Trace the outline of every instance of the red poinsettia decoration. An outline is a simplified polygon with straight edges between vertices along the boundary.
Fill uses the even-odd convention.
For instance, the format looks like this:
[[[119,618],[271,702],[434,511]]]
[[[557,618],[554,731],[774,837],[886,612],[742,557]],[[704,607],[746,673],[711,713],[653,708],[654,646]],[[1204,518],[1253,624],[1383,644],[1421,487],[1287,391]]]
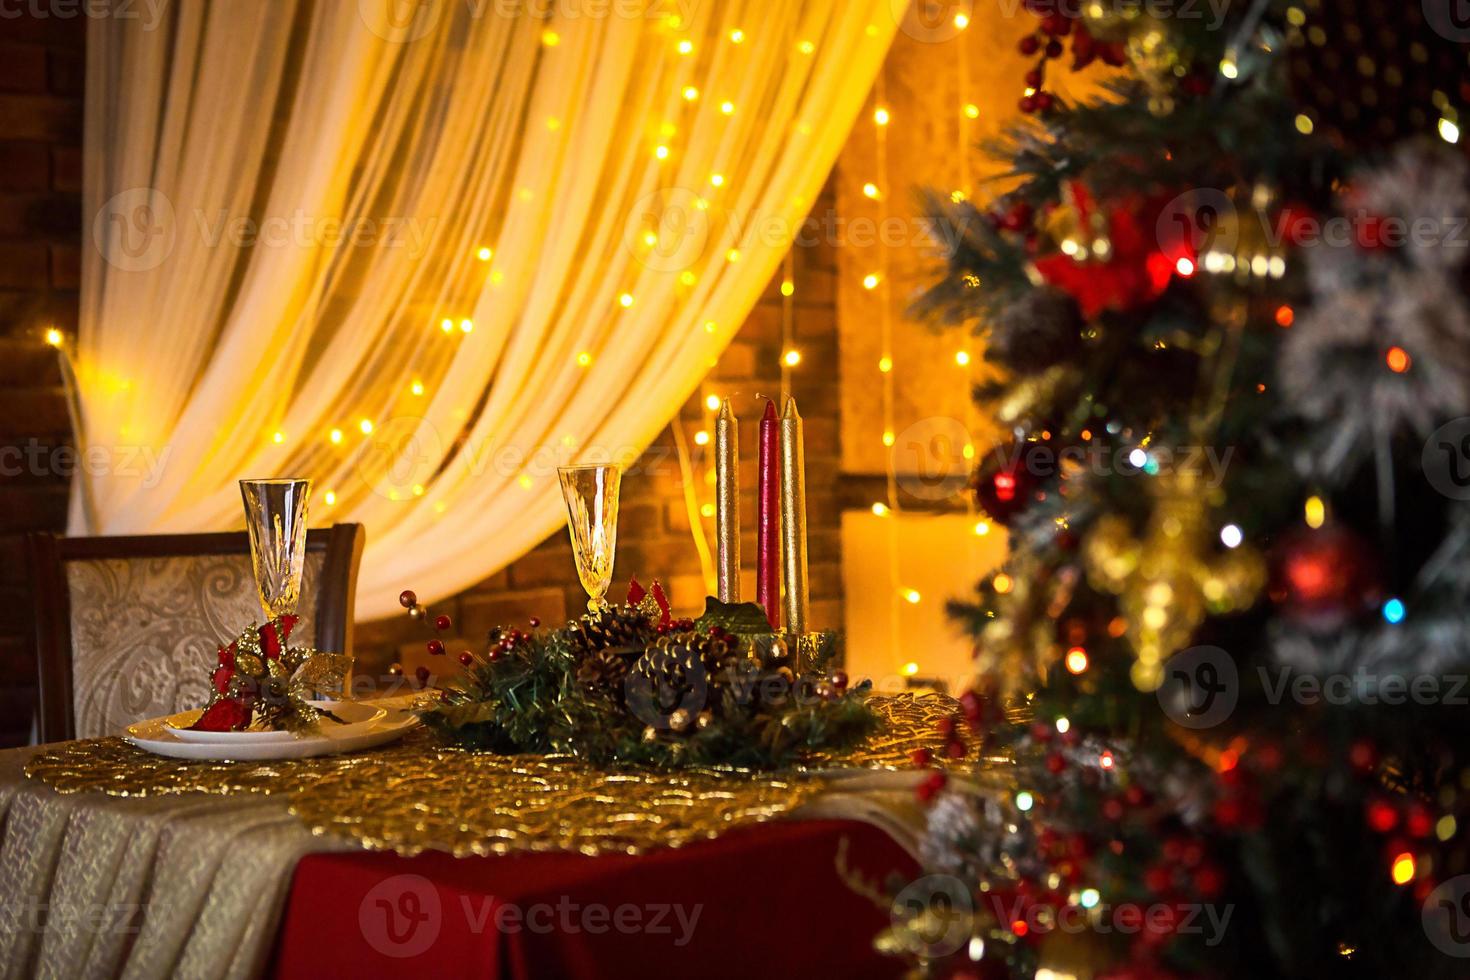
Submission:
[[[1130,200],[1105,209],[1102,216],[1108,246],[1104,257],[1098,257],[1093,249],[1078,257],[1059,252],[1035,260],[1033,264],[1044,280],[1072,296],[1084,316],[1090,319],[1107,310],[1126,312],[1148,304],[1163,294],[1175,273],[1192,274],[1195,258],[1193,246],[1186,235],[1173,236],[1161,242],[1155,233],[1163,206],[1159,201]],[[1085,186],[1075,181],[1067,186],[1079,228],[1088,228],[1097,226],[1097,208]]]
[[[262,719],[273,727],[306,728],[324,713],[306,702],[311,690],[328,685],[334,677],[345,676],[349,658],[289,647],[289,637],[299,618],[289,614],[260,626],[247,628],[234,641],[218,648],[217,663],[210,675],[212,698],[191,729],[203,731],[239,731]]]

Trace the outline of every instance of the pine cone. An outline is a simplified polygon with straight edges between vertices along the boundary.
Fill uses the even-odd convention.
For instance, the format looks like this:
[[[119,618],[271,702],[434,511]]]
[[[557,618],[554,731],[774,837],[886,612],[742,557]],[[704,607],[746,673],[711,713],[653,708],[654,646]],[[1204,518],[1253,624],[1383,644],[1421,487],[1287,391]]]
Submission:
[[[682,708],[690,717],[707,708],[718,711],[723,692],[741,658],[737,650],[726,639],[695,631],[685,631],[661,636],[633,667],[630,674],[637,685],[638,703],[631,706],[641,716],[646,710],[666,717]],[[655,722],[649,718],[643,718],[649,725]]]
[[[570,627],[570,646],[579,663],[595,652],[612,648],[645,648],[655,635],[654,627],[646,616],[634,607],[620,605],[586,614]]]
[[[589,694],[599,695],[619,703],[623,700],[624,682],[632,666],[645,651],[642,646],[624,646],[594,650],[581,658],[575,677]]]

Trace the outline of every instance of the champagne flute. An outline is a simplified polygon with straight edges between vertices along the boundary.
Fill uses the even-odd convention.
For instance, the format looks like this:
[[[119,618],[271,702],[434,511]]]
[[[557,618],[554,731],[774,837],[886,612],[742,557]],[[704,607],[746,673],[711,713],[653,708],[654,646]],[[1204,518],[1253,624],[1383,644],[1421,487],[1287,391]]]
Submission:
[[[260,602],[268,620],[295,613],[300,596],[306,540],[306,513],[311,481],[296,479],[239,480],[244,505],[251,548],[252,563]]]
[[[595,611],[607,608],[606,594],[611,584],[615,556],[621,471],[613,464],[558,467],[558,475],[568,514],[569,532],[580,582],[589,595],[588,610]]]

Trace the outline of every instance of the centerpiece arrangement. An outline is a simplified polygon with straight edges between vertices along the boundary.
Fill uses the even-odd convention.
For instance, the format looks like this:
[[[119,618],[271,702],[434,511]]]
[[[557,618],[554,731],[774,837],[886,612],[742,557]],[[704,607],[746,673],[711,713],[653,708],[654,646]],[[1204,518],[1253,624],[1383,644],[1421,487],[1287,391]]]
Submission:
[[[598,764],[625,763],[669,767],[719,764],[753,768],[781,767],[812,751],[840,751],[857,745],[879,725],[865,701],[867,682],[850,689],[844,672],[832,669],[840,645],[837,634],[807,632],[805,516],[800,418],[792,401],[781,420],[769,401],[760,428],[757,603],[739,602],[737,423],[727,401],[717,425],[718,597],[710,596],[699,618],[676,618],[659,583],[646,590],[634,579],[624,604],[607,602],[615,558],[620,472],[615,466],[563,467],[559,472],[579,578],[591,597],[587,614],[558,628],[497,628],[483,650],[459,653],[460,673],[442,684],[419,713],[427,725],[452,744],[509,753],[567,754]],[[448,615],[432,615],[410,590],[399,597],[410,614],[444,632],[453,625]],[[426,646],[432,656],[445,656],[444,642],[432,638]],[[783,580],[776,579],[781,535],[785,542]],[[780,624],[784,585],[785,629]]]

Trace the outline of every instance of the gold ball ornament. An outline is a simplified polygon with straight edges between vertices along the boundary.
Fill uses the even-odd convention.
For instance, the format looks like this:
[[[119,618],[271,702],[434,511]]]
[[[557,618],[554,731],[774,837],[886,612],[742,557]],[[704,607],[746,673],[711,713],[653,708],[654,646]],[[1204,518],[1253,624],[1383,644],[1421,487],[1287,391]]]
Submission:
[[[669,724],[675,731],[682,732],[689,728],[693,720],[689,711],[683,708],[678,708],[669,715]]]

